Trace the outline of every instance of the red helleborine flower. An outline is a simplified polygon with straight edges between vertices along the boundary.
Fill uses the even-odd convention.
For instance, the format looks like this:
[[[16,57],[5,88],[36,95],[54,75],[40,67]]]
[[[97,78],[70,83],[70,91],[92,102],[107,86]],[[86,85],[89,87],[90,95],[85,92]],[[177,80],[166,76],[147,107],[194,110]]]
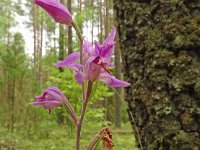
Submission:
[[[37,106],[44,107],[44,108],[49,110],[49,114],[51,110],[52,109],[56,107],[62,106],[62,105],[67,108],[68,111],[72,117],[75,123],[78,124],[78,119],[76,115],[74,110],[69,102],[62,92],[57,87],[51,86],[52,87],[48,87],[40,96],[36,96],[36,101],[29,104]]]
[[[113,65],[111,59],[112,53],[115,46],[115,42],[114,41],[116,33],[116,30],[114,26],[112,31],[102,45],[101,45],[95,41],[95,47],[93,47],[91,43],[87,41],[84,40],[82,50],[83,48],[83,64],[79,64],[77,63],[80,58],[80,54],[79,52],[75,52],[67,56],[64,60],[57,63],[55,67],[64,67],[64,66],[76,71],[76,73],[75,77],[78,83],[83,83],[84,80],[88,80],[92,82],[94,82],[97,80],[103,81],[104,83],[110,87],[126,87],[130,85],[128,82],[116,79],[109,71],[109,68],[114,66]]]
[[[72,17],[70,13],[66,7],[62,4],[60,3],[56,0],[34,0],[35,5],[36,4],[45,10],[56,22],[64,24],[70,25],[72,21]]]

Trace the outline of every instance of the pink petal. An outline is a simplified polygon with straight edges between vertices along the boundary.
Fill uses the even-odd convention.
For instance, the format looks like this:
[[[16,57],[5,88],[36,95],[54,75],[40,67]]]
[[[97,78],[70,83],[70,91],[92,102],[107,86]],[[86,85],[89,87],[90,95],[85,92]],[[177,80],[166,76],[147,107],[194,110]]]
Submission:
[[[54,100],[56,101],[47,101],[35,102],[29,103],[32,105],[43,107],[47,109],[51,109],[55,107],[57,107],[61,105],[61,102]]]
[[[76,81],[80,84],[82,84],[84,81],[82,73],[79,71],[75,74]]]
[[[102,46],[101,54],[99,55],[103,56],[101,57],[108,60],[106,61],[110,62],[107,64],[111,63],[111,59],[113,50],[115,46],[115,43],[112,43],[107,45],[103,47]]]
[[[80,64],[75,63],[73,64],[68,66],[68,68],[73,69],[71,70],[79,71],[82,67],[82,65]]]
[[[102,47],[114,42],[114,41],[116,34],[116,29],[114,26],[111,32],[107,38],[102,45]]]
[[[63,60],[59,62],[54,66],[59,67],[64,67],[65,66],[73,69],[74,66],[76,68],[73,70],[80,68],[80,66],[78,65],[76,65],[76,63],[79,59],[80,57],[80,53],[79,52],[75,52],[69,55]]]
[[[84,40],[83,43],[83,47],[82,45],[83,51],[83,53],[89,53],[91,55],[95,55],[95,51],[93,47],[92,48],[92,43],[88,42],[90,41]]]
[[[100,75],[100,80],[104,82],[104,83],[110,87],[127,87],[131,84],[125,81],[116,79],[115,77],[110,74],[106,72],[102,73]]]
[[[101,51],[101,45],[96,41],[94,41],[95,48],[95,52],[97,56],[100,55]]]
[[[58,88],[54,86],[52,86],[48,87],[45,91],[49,91],[50,90],[54,91],[58,94],[62,94],[61,90]]]
[[[70,13],[66,7],[62,4],[60,3],[56,0],[34,0],[34,3],[43,8],[55,21],[63,24],[71,24],[72,18],[71,14]]]

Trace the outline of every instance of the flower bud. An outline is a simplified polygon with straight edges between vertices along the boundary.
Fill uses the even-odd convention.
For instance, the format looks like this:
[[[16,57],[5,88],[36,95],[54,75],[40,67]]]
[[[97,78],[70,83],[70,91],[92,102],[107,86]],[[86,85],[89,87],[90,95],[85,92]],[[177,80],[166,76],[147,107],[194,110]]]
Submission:
[[[60,3],[56,0],[34,0],[35,5],[36,4],[45,10],[55,21],[59,23],[64,24],[70,25],[72,21],[72,17],[70,13],[66,7],[62,4]]]
[[[52,87],[48,87],[42,94],[42,95],[34,97],[36,98],[36,101],[29,104],[37,106],[44,107],[44,108],[49,110],[49,114],[51,110],[52,109],[56,107],[62,106],[63,105],[65,107],[72,117],[73,121],[74,119],[75,124],[78,124],[78,119],[73,108],[67,99],[61,91],[57,87],[51,86]]]

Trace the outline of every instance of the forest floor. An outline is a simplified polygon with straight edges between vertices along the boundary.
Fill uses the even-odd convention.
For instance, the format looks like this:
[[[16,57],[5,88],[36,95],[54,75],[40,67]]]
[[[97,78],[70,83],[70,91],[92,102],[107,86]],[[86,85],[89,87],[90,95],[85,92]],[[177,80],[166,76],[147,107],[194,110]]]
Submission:
[[[14,131],[14,133],[8,133],[8,131],[0,126],[0,150],[47,150],[45,149],[52,150],[74,150],[75,148],[75,129],[70,130],[66,125],[57,125],[56,123],[52,125],[52,121],[51,123],[47,123],[47,124],[33,130],[27,131],[27,128],[26,130]],[[113,127],[111,127],[113,139],[114,146],[114,150],[136,150],[135,145],[134,137],[129,123],[125,124],[123,124],[121,129],[117,129]],[[82,150],[86,149],[87,145],[94,136],[98,133],[101,125],[97,123],[93,124],[87,124],[87,122],[84,126],[82,133],[81,146],[81,150]],[[96,149],[97,150],[101,150],[102,148],[102,144],[100,143]]]

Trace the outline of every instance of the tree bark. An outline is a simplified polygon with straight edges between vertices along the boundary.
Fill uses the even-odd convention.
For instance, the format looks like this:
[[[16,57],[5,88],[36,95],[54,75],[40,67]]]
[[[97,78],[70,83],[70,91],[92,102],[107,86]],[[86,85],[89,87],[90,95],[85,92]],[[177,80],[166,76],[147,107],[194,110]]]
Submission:
[[[92,43],[93,45],[94,35],[94,0],[91,0],[92,14],[91,13],[92,17],[92,21],[91,19],[92,23],[91,34],[92,39]]]
[[[72,47],[72,26],[68,26],[68,54],[71,54],[73,52]],[[68,9],[71,14],[71,0],[68,0],[67,3]]]
[[[122,92],[122,88],[115,88],[116,92],[115,90],[114,100],[115,98],[115,127],[120,128],[121,128],[121,107],[122,103],[121,100],[123,96]],[[114,62],[115,65],[114,72],[117,79],[122,79],[122,75],[121,74],[122,70],[121,63],[121,54],[119,46],[119,39],[118,34],[117,32],[116,41],[117,43],[116,44],[114,52],[114,57],[115,55]],[[115,26],[117,26],[116,15],[115,11],[114,13],[114,17],[115,23],[114,21]]]
[[[115,103],[115,127],[120,128],[121,128],[121,109],[122,101],[121,103],[122,92],[122,88],[115,88],[115,90],[116,90],[114,95]],[[121,57],[119,46],[117,42],[116,45],[114,53],[115,57],[114,59],[115,67],[114,72],[117,79],[121,79]]]
[[[42,83],[43,85],[42,76],[42,59],[43,45],[43,37],[44,23],[44,15],[42,11],[41,13],[40,28],[40,44],[39,55],[39,59],[38,57],[39,61],[38,63],[39,65],[39,72],[38,70],[39,74],[39,86],[41,90],[42,88]]]
[[[37,41],[36,36],[37,32],[36,34],[36,5],[33,5],[33,25],[32,23],[33,28],[34,40],[34,67],[36,67],[37,57],[37,45],[36,47],[37,42],[35,41]]]
[[[59,24],[59,54],[58,58],[60,61],[64,59],[65,55],[65,51],[64,48],[65,50],[65,45],[64,40],[65,42],[64,38],[65,38],[64,32],[65,34],[64,30],[64,26],[61,24]],[[64,122],[63,110],[61,109],[60,108],[57,112],[57,122],[60,124]],[[59,67],[59,71],[60,73],[64,72],[64,69],[61,67]],[[60,0],[61,3],[64,4],[64,0]]]
[[[129,108],[128,110],[131,123],[134,130],[138,147],[149,150],[189,150],[200,149],[200,73],[200,21],[200,1],[179,0],[173,1],[141,0],[114,0],[117,16],[120,44],[122,50],[123,64],[125,75],[125,80],[128,80],[131,84],[130,88],[126,88],[126,99]]]
[[[100,31],[99,40],[101,44],[103,40],[103,23],[102,10],[102,0],[99,0],[99,5],[100,19],[99,17],[100,21],[99,19],[100,23]]]
[[[110,24],[109,20],[110,22],[110,16],[109,18],[110,14],[109,16],[110,3],[109,0],[105,0],[107,1],[104,1],[106,10],[105,14],[106,12],[105,19],[105,39],[106,39],[109,33],[110,30],[109,26],[110,27],[109,23]]]
[[[64,32],[65,34],[64,29],[64,27],[61,23],[59,26],[59,60],[63,60],[65,56],[63,55],[65,55],[64,44],[65,46],[64,41]],[[63,68],[61,66],[59,69],[60,72],[63,72]]]

